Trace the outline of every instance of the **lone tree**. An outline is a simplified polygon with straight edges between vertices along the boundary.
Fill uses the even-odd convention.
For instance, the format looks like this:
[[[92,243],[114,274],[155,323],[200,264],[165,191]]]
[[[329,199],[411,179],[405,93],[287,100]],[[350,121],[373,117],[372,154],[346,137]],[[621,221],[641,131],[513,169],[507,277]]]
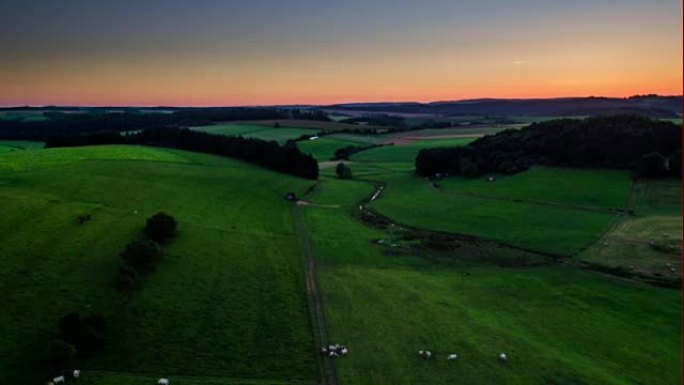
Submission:
[[[337,176],[342,179],[351,179],[352,175],[351,168],[346,165],[342,162],[341,162],[337,164],[336,169]]]
[[[57,373],[73,365],[76,355],[76,347],[73,345],[62,340],[57,339],[52,341],[49,347],[48,356],[49,364],[53,371]]]
[[[159,212],[148,219],[146,223],[145,234],[149,239],[159,242],[172,237],[175,235],[177,224],[175,219],[171,216],[163,212]]]
[[[121,255],[122,259],[123,259],[137,270],[145,272],[150,271],[154,268],[155,265],[163,256],[162,250],[158,243],[152,240],[147,239],[132,242],[127,245],[125,250]]]
[[[86,316],[82,316],[77,312],[72,312],[61,318],[59,324],[61,335],[61,340],[72,345],[77,349],[80,356],[86,356],[103,347],[106,342],[107,324],[103,316],[98,314],[93,314]]]

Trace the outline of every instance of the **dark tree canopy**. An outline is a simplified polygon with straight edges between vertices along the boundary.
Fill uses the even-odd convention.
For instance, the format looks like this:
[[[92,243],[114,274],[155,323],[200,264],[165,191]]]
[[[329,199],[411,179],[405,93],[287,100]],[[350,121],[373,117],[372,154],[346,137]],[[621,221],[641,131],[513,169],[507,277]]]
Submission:
[[[51,342],[48,351],[48,363],[54,373],[59,373],[72,365],[76,357],[77,350],[75,346],[63,340],[56,339]]]
[[[88,316],[82,316],[77,312],[72,312],[63,317],[59,322],[61,339],[74,346],[81,356],[85,356],[101,348],[106,343],[106,336],[107,324],[104,318],[98,314],[92,314]]]
[[[31,121],[0,119],[0,139],[25,140],[36,140],[43,141],[51,137],[89,135],[100,132],[130,132],[153,127],[166,126],[182,127],[208,125],[218,122],[245,120],[291,119],[325,121],[330,120],[324,112],[316,109],[294,109],[243,107],[189,108],[167,108],[163,110],[174,110],[170,113],[152,110],[154,112],[144,113],[135,108],[121,108],[114,112],[109,108],[72,108],[48,107],[46,108],[20,108],[15,110],[48,110],[42,114],[49,119],[42,121]]]
[[[160,212],[150,217],[146,222],[145,234],[148,238],[159,242],[171,238],[175,235],[177,225],[176,221],[172,216],[162,212]]]
[[[341,162],[337,164],[336,168],[336,172],[337,176],[341,179],[351,179],[352,177],[352,173],[351,168],[342,162]]]
[[[124,251],[121,255],[122,259],[139,271],[147,272],[152,270],[156,264],[158,262],[162,259],[163,255],[161,248],[158,243],[152,240],[146,239],[129,243]]]
[[[464,147],[422,149],[416,159],[416,173],[423,176],[430,176],[441,173],[475,176],[487,173],[498,173],[511,174],[523,171],[534,165],[569,167],[600,167],[630,169],[638,173],[645,172],[644,176],[680,175],[682,129],[672,123],[638,116],[620,115],[588,118],[583,120],[564,119],[532,124],[520,130],[507,130],[481,138]]]

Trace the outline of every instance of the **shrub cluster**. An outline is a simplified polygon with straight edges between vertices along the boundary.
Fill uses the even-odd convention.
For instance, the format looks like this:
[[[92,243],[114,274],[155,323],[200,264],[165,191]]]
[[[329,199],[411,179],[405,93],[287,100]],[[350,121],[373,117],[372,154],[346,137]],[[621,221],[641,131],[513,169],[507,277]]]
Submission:
[[[352,173],[351,168],[342,162],[341,162],[337,164],[336,168],[336,172],[337,176],[341,179],[351,179],[352,177]]]
[[[48,350],[48,364],[53,373],[59,373],[74,365],[76,359],[84,359],[89,357],[94,353],[101,349],[107,342],[107,323],[103,316],[96,314],[92,314],[88,316],[83,316],[78,312],[71,312],[60,319],[59,324],[59,335],[51,343]]]
[[[159,243],[168,240],[176,235],[177,222],[172,216],[162,212],[160,212],[147,219],[146,226],[144,230],[145,238],[133,241],[129,243],[121,254],[121,258],[126,263],[119,268],[116,283],[117,287],[123,291],[129,291],[136,287],[139,282],[142,275],[152,272],[157,264],[163,259],[164,255],[163,250]]]

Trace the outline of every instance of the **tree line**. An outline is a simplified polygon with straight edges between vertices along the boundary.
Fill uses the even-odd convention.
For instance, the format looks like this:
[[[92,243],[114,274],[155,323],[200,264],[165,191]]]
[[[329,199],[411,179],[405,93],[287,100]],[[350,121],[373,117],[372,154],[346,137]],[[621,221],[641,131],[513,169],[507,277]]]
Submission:
[[[114,132],[107,132],[85,135],[49,137],[46,141],[45,147],[64,147],[105,144],[134,144],[167,147],[228,157],[235,158],[276,171],[310,179],[317,179],[319,171],[317,162],[312,156],[303,153],[295,146],[281,146],[277,142],[237,136],[225,136],[176,127],[156,127],[145,129],[141,131],[124,135]]]
[[[169,113],[154,112],[144,113],[134,110],[126,109],[122,112],[113,113],[102,109],[93,109],[79,110],[75,113],[59,109],[43,113],[49,119],[41,121],[5,120],[0,118],[0,139],[17,140],[35,140],[42,141],[51,136],[66,135],[75,135],[99,132],[127,132],[162,126],[171,126],[182,127],[208,125],[218,122],[244,120],[290,119],[330,121],[327,115],[320,110],[310,109],[253,108],[243,107],[228,107],[226,108],[182,108]]]
[[[532,124],[520,130],[507,130],[481,138],[464,147],[422,149],[415,160],[416,174],[423,176],[431,176],[441,173],[469,176],[476,176],[488,173],[512,174],[524,171],[534,165],[587,168],[596,167],[627,169],[633,170],[637,176],[681,176],[681,158],[682,136],[680,127],[670,122],[656,120],[634,115],[619,115],[594,117],[581,120],[573,119],[562,119]]]

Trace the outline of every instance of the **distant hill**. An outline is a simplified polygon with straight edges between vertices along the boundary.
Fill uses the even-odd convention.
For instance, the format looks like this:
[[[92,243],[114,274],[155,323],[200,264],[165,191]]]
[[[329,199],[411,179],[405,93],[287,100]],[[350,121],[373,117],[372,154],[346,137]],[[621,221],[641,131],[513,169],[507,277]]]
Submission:
[[[444,101],[429,103],[359,103],[330,105],[322,108],[327,109],[333,109],[339,111],[365,111],[372,113],[405,114],[431,114],[447,116],[470,115],[527,116],[581,116],[613,114],[636,114],[659,118],[674,118],[682,113],[682,96],[673,96],[644,95],[627,98],[589,97],[540,99],[484,99],[453,101]]]

